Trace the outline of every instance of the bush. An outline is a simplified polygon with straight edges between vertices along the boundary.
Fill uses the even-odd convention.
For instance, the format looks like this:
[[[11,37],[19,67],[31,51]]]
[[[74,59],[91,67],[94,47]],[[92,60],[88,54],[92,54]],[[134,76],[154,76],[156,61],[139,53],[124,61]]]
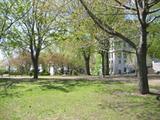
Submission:
[[[73,70],[72,73],[72,75],[78,75],[78,71],[77,70]]]
[[[32,70],[28,72],[28,75],[33,76],[34,74],[34,70]]]
[[[0,69],[0,75],[7,74],[9,74],[9,71],[3,70],[5,69]]]
[[[13,73],[13,71],[8,74],[13,75],[22,75],[22,73],[18,71],[14,71]]]
[[[44,70],[42,71],[44,72],[39,73],[39,75],[46,76],[50,75],[50,73],[48,71]]]

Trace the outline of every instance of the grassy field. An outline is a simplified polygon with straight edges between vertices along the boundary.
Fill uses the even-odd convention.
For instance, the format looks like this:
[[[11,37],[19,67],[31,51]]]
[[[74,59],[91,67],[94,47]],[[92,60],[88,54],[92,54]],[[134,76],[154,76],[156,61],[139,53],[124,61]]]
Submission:
[[[7,89],[7,93],[5,92],[3,87],[1,85],[0,92],[0,120],[160,120],[160,101],[156,100],[156,96],[147,95],[143,96],[138,94],[137,87],[136,83],[117,82],[101,81],[69,80],[48,81],[43,80],[35,82],[22,82],[15,84],[11,87]],[[159,90],[160,86],[154,85],[152,88]]]

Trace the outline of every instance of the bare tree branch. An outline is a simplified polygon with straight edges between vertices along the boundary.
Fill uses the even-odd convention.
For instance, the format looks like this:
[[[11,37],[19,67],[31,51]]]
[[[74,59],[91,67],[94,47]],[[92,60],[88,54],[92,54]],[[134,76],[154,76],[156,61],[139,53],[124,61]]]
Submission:
[[[149,24],[153,22],[159,18],[160,18],[160,15],[156,16],[151,20],[147,23]]]
[[[148,13],[150,14],[155,13],[159,11],[160,11],[160,8],[153,10]]]
[[[150,4],[149,2],[149,8],[153,7],[154,6],[159,3],[160,3],[160,0],[152,0]]]
[[[136,11],[138,11],[136,9],[126,5],[122,3],[118,0],[113,0],[125,9]]]
[[[142,25],[143,22],[141,18],[139,4],[138,6],[138,1],[137,0],[133,0],[135,1],[135,7],[136,5],[138,19]]]
[[[135,49],[136,49],[136,45],[129,39],[120,33],[116,31],[111,27],[107,24],[106,24],[103,22],[98,18],[90,11],[86,5],[83,0],[79,0],[84,7],[87,12],[89,15],[98,26],[103,30],[109,34],[113,35],[120,38],[121,39],[126,42]]]

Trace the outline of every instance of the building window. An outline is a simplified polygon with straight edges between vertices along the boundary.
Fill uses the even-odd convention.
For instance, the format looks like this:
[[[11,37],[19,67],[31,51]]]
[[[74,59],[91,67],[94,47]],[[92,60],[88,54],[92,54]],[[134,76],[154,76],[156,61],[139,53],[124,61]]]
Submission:
[[[117,58],[121,58],[122,56],[120,51],[119,51],[115,53],[115,55]]]
[[[126,72],[126,67],[124,67],[124,72]]]
[[[127,58],[127,54],[125,53],[123,54],[124,58]]]
[[[125,59],[124,62],[125,63],[128,61]]]
[[[114,47],[114,42],[111,42],[111,46],[110,49],[113,49]]]
[[[110,53],[110,58],[113,58],[113,53]]]
[[[119,52],[118,54],[118,58],[121,58],[121,54]]]
[[[121,74],[121,70],[119,70],[119,74]]]
[[[110,59],[109,64],[112,65],[112,60],[111,61]]]
[[[117,41],[116,43],[115,41],[115,47],[116,49],[120,49],[122,44],[122,42],[121,41]]]
[[[121,64],[121,58],[119,61],[119,64]]]
[[[110,73],[114,72],[113,71],[113,68],[110,68]]]

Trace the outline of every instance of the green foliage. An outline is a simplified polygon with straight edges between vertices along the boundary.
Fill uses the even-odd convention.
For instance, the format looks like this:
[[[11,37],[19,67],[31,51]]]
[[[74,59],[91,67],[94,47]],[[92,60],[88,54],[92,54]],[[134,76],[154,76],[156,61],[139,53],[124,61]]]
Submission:
[[[44,70],[40,73],[39,74],[39,75],[46,76],[50,75],[50,73],[48,71]]]
[[[4,0],[0,2],[0,14],[1,12],[0,21],[0,38],[6,39],[12,32],[12,30],[11,29],[13,25],[23,17],[24,17],[26,13],[27,13],[30,8],[29,7],[30,1],[26,0]]]
[[[23,74],[19,71],[11,71],[10,73],[9,71],[9,75],[16,75],[14,76],[18,75],[22,75]]]
[[[160,42],[159,38],[157,39],[155,39],[151,45],[148,50],[148,53],[152,58],[156,58],[160,59]]]
[[[148,54],[153,58],[159,58],[160,60],[160,23],[159,22],[155,22],[157,23],[152,24],[149,29],[150,33],[149,40],[149,45]]]
[[[6,70],[4,69],[0,69],[0,75],[2,75],[6,73]]]
[[[94,60],[95,63],[92,68],[93,68],[92,73],[94,75],[100,75],[101,65],[102,67],[101,62],[101,55],[99,54],[97,54],[95,58],[95,62]]]

